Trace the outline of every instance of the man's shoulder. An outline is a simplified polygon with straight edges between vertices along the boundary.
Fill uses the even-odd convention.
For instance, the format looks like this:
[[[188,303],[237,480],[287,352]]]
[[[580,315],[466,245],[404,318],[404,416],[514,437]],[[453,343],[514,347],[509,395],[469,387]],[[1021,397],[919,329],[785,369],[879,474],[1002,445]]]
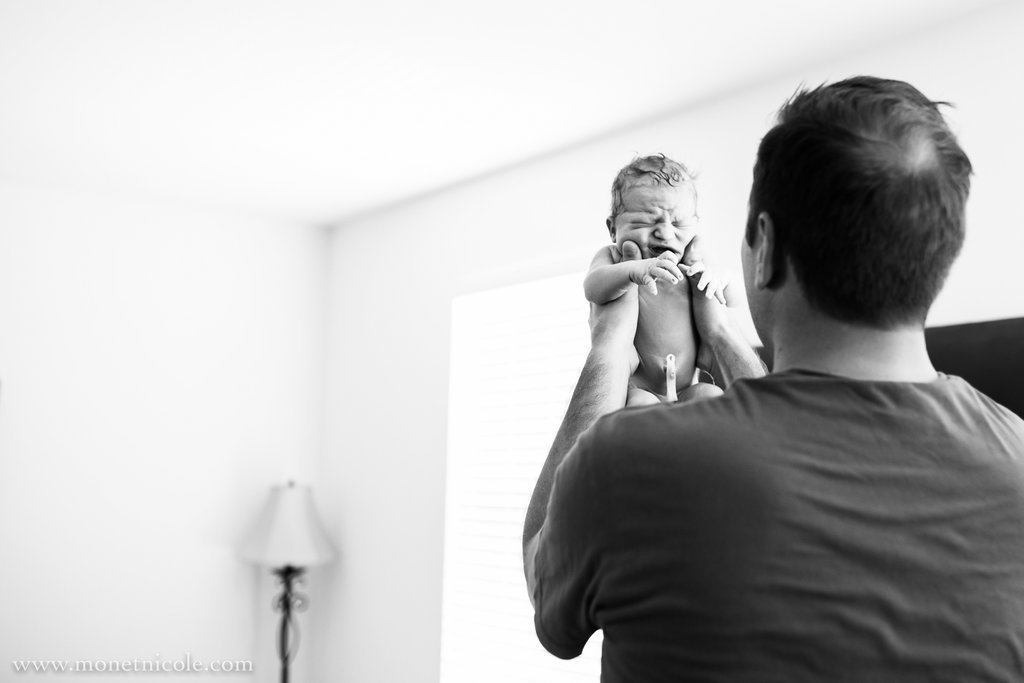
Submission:
[[[758,433],[758,423],[747,416],[742,394],[729,391],[718,397],[687,404],[665,404],[625,409],[603,417],[587,434],[582,446],[586,471],[598,484],[594,489],[606,491],[608,498],[605,502],[614,506],[616,500],[629,510],[663,496],[674,500],[684,492],[693,505],[688,510],[691,515],[704,504],[709,515],[715,508],[715,500],[772,500],[779,487],[771,459],[763,457],[763,434]],[[717,492],[714,500],[706,499],[704,493]]]
[[[764,378],[753,380],[743,380],[737,382],[720,396],[700,399],[692,402],[671,404],[663,403],[645,406],[627,407],[601,417],[594,427],[605,443],[614,443],[617,439],[638,433],[650,433],[657,434],[678,432],[717,422],[733,422],[742,415],[749,402],[758,400],[756,395],[768,386],[760,384]]]
[[[741,445],[750,444],[756,428],[753,417],[760,409],[759,387],[740,386],[739,382],[721,396],[680,404],[661,404],[639,407],[629,407],[604,416],[598,420],[586,435],[584,447],[598,456],[604,455],[621,460],[623,452],[634,457],[650,458],[662,453],[674,458],[681,450],[690,455],[700,452],[719,452],[727,448],[734,453],[744,450]],[[745,384],[757,384],[759,380]]]
[[[1024,418],[992,398],[962,378],[954,375],[942,375],[950,388],[951,394],[956,398],[956,410],[965,414],[964,419],[979,425],[983,425],[1002,438],[1016,442],[1024,448]],[[1024,458],[1024,449],[1020,453]]]

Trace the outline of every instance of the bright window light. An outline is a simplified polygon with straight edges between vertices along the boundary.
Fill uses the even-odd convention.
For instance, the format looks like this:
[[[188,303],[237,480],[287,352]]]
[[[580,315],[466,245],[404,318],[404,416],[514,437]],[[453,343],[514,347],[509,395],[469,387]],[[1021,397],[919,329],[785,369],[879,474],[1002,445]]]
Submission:
[[[566,662],[547,653],[537,640],[522,567],[521,539],[524,516],[538,474],[559,426],[589,348],[588,305],[582,293],[583,273],[537,281],[458,297],[453,301],[446,502],[441,683],[510,683],[580,681],[594,682],[600,678],[601,633],[595,634],[580,657]]]

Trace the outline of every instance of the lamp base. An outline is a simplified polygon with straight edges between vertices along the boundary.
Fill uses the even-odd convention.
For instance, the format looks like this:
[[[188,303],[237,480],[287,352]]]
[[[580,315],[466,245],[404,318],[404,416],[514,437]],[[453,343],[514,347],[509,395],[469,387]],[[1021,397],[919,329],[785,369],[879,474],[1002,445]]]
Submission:
[[[293,567],[289,565],[272,570],[273,575],[277,576],[282,586],[282,592],[273,599],[273,608],[281,613],[281,617],[278,629],[277,650],[281,668],[281,683],[289,683],[289,665],[297,650],[299,642],[299,631],[297,623],[292,618],[293,612],[304,611],[308,605],[308,599],[306,595],[294,590],[294,584],[304,582],[305,568]]]

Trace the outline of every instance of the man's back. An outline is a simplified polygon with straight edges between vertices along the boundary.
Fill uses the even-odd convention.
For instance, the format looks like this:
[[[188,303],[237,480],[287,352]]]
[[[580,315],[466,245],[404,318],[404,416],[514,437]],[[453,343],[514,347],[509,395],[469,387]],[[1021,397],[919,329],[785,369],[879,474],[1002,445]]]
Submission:
[[[734,384],[723,397],[700,404],[625,410],[604,419],[583,436],[557,476],[547,523],[537,551],[537,628],[542,641],[554,652],[570,657],[595,627],[604,629],[603,681],[705,680],[756,681],[849,680],[1020,680],[1024,675],[1024,422],[956,378],[943,376],[931,383],[868,382],[794,371]]]

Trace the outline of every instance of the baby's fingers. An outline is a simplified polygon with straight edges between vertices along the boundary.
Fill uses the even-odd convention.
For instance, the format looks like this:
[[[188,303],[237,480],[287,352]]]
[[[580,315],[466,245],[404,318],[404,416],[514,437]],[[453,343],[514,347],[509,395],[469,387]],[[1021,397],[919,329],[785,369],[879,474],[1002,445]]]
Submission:
[[[673,259],[661,257],[655,263],[656,268],[666,271],[672,275],[676,281],[682,280],[684,276],[682,271]]]
[[[710,275],[706,272],[702,276],[701,283],[698,284],[698,288],[703,288],[707,298],[714,298],[724,305],[727,305],[724,293],[724,291],[728,284],[726,280],[718,276]],[[706,285],[702,287],[706,278]]]
[[[667,281],[675,285],[682,277],[682,274],[678,272],[678,269],[673,267],[672,270],[662,266],[660,262],[658,264],[650,269],[649,274],[657,279]],[[674,269],[675,273],[672,272]]]
[[[657,287],[655,278],[652,275],[649,269],[644,270],[630,275],[630,280],[640,287],[648,290],[653,294],[657,294]]]
[[[688,266],[684,265],[686,277],[692,277],[698,274],[706,271],[706,265],[702,262],[697,262],[693,264]]]
[[[721,304],[726,305],[727,304],[724,292],[727,283],[720,279],[716,279],[711,283],[710,283],[706,291],[709,297],[712,297],[718,300]]]

